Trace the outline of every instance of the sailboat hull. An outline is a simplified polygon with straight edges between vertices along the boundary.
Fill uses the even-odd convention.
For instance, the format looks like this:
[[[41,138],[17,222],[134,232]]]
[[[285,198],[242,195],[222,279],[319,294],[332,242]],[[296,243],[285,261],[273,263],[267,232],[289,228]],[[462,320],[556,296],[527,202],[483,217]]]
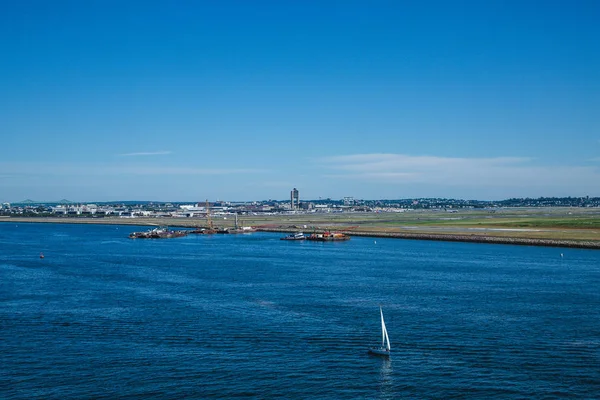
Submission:
[[[390,357],[390,351],[383,347],[373,347],[369,349],[369,353],[372,354]]]

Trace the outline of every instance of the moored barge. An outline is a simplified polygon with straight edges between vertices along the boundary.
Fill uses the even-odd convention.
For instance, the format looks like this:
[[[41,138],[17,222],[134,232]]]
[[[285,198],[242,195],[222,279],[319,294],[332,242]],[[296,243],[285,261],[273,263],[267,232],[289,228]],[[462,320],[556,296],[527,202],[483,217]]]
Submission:
[[[345,241],[350,239],[350,236],[343,233],[337,232],[325,232],[321,233],[314,233],[308,236],[305,240],[316,241]]]

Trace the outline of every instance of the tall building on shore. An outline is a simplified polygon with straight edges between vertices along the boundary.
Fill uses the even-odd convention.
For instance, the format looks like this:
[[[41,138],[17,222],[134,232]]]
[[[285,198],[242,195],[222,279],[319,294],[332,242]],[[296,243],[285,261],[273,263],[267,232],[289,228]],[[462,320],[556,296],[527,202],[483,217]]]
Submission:
[[[299,207],[299,192],[296,188],[292,188],[294,189],[290,192],[290,206],[292,210],[300,208]]]

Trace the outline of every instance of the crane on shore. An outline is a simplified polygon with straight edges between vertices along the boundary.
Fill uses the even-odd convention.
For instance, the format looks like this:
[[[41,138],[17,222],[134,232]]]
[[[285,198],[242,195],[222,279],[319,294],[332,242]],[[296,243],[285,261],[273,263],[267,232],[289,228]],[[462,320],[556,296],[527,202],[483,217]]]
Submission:
[[[213,223],[211,218],[209,205],[208,198],[206,201],[206,207],[205,205],[206,210],[207,222],[208,227],[210,230],[214,230]]]

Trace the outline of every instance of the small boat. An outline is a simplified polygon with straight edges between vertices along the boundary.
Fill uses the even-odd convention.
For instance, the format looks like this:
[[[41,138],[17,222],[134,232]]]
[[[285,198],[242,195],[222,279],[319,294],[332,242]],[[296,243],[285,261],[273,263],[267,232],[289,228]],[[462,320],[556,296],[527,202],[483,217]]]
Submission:
[[[293,233],[288,235],[281,238],[279,239],[282,240],[290,240],[294,241],[301,240],[305,240],[306,238],[306,236],[301,232],[297,232],[299,233]]]
[[[44,258],[44,254],[42,253],[40,253],[40,259],[43,259]]]
[[[382,331],[382,345],[378,347],[372,347],[369,349],[369,353],[377,355],[380,355],[389,357],[391,348],[389,339],[381,307],[380,306],[380,311]]]

